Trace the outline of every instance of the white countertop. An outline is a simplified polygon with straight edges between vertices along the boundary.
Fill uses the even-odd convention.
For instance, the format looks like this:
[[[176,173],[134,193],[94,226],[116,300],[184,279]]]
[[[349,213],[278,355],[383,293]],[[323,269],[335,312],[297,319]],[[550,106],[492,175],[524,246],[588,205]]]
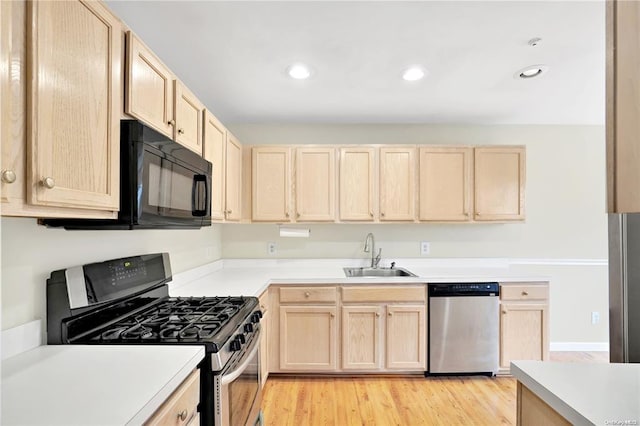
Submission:
[[[483,268],[479,267],[459,268],[435,268],[422,266],[418,263],[400,263],[396,266],[404,268],[419,276],[416,277],[368,277],[346,278],[342,267],[347,266],[363,266],[363,264],[346,263],[345,261],[329,259],[296,261],[284,261],[268,262],[249,259],[245,260],[227,260],[198,268],[181,277],[179,273],[170,284],[170,296],[258,296],[271,284],[303,284],[307,285],[338,284],[377,284],[463,282],[480,282],[487,281],[510,282],[534,282],[549,281],[549,277],[541,276],[524,276],[512,273],[508,268]]]
[[[180,384],[204,357],[204,346],[135,346],[131,345],[109,346],[56,345],[39,347],[2,361],[2,403],[1,424],[6,425],[133,425],[139,425],[149,418]]]
[[[640,425],[640,364],[605,364],[563,363],[532,361],[516,361],[511,363],[511,372],[513,376],[574,425]]]

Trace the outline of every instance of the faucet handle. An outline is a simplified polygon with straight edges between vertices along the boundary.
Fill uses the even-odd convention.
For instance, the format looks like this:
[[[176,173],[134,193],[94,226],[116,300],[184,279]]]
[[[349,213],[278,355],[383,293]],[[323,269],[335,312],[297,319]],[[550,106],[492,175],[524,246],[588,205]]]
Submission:
[[[392,261],[394,262],[391,262],[390,270],[391,268],[392,270],[395,266],[396,262]]]

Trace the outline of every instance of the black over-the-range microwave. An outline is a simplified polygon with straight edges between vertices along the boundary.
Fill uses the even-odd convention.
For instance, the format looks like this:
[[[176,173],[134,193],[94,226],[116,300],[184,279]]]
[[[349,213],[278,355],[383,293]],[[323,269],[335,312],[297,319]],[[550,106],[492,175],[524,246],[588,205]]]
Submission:
[[[121,120],[120,172],[120,210],[117,219],[46,219],[42,222],[48,226],[70,229],[147,229],[170,228],[197,228],[211,225],[211,188],[212,164],[194,152],[136,120]]]

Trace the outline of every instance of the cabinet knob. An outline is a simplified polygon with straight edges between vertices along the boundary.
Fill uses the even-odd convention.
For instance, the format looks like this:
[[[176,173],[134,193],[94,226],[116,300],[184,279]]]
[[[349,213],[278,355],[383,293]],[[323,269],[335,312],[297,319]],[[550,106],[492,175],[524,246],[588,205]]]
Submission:
[[[230,214],[232,213],[232,210],[226,210],[225,213]]]
[[[528,292],[526,291],[522,291],[522,296],[528,296]]]
[[[334,313],[330,313],[330,317],[333,318],[335,317],[335,314]]]
[[[1,178],[2,182],[10,184],[15,182],[16,180],[16,175],[14,171],[10,170],[3,170],[1,174]]]
[[[173,119],[170,120],[166,123],[171,126],[175,126],[175,120]]]
[[[185,421],[187,418],[187,410],[185,409],[183,409],[177,416],[180,421]]]
[[[505,310],[502,311],[503,314],[507,314],[507,311]]]
[[[306,298],[310,297],[310,292],[306,292],[304,293],[305,297],[308,297]]]
[[[296,218],[300,218],[300,213],[296,213]]]
[[[290,215],[287,211],[285,214],[286,219],[287,218],[291,217],[290,216]]]
[[[55,180],[51,177],[46,177],[41,180],[40,184],[46,188],[51,189],[55,187]]]
[[[178,130],[178,134],[184,134],[184,129],[180,128]]]
[[[392,312],[388,312],[388,316],[393,316],[393,313]]]
[[[375,216],[373,214],[373,212],[369,212],[370,217],[371,217]]]
[[[384,217],[385,215],[385,213],[383,212],[381,212],[381,217]]]
[[[376,317],[380,317],[380,313],[376,312],[375,315]]]

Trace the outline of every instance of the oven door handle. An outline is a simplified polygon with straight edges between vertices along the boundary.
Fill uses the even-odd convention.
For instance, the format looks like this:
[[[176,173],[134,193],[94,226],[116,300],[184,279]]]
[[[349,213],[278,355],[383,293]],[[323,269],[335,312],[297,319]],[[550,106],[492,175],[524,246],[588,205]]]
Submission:
[[[245,358],[237,368],[230,372],[223,375],[221,381],[221,385],[224,386],[236,380],[244,371],[250,363],[256,354],[259,348],[259,335],[254,337],[252,344],[253,346],[248,353],[247,356],[245,352]]]

